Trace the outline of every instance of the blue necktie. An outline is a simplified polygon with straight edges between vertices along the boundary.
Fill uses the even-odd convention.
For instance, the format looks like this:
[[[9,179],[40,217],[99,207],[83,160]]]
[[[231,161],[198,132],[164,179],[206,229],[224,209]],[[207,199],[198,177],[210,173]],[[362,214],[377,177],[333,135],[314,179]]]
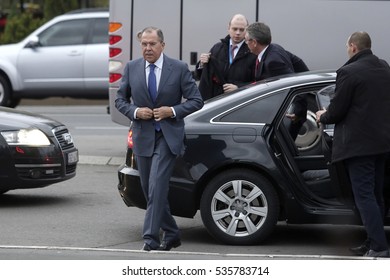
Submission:
[[[154,104],[157,96],[157,88],[156,77],[154,71],[155,67],[157,67],[153,64],[150,64],[149,67],[150,68],[148,80],[148,90],[151,98],[153,102]]]
[[[149,64],[150,72],[149,70],[148,85],[148,90],[153,103],[155,103],[157,95],[157,88],[156,77],[154,72],[155,66],[156,68],[155,64]],[[159,122],[154,121],[154,126],[156,131],[160,131],[160,126]]]

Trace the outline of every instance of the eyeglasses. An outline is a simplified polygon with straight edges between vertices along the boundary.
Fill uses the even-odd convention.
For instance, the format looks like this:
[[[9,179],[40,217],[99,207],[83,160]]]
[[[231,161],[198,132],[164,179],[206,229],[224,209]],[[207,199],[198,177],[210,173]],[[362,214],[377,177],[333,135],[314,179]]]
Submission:
[[[248,42],[254,41],[254,39],[252,38],[248,38],[250,39],[245,39],[245,43],[248,44]]]

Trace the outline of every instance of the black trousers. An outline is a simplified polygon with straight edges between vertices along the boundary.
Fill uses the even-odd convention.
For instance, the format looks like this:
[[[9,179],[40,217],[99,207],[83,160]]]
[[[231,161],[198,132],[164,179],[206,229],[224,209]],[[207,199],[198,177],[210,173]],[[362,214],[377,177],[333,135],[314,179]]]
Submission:
[[[387,250],[388,246],[384,229],[383,219],[384,217],[384,202],[383,193],[385,169],[386,154],[381,154],[377,155],[356,157],[345,160],[345,162],[350,178],[355,201],[358,210],[361,216],[363,224],[365,228],[370,245],[370,249],[377,251]]]

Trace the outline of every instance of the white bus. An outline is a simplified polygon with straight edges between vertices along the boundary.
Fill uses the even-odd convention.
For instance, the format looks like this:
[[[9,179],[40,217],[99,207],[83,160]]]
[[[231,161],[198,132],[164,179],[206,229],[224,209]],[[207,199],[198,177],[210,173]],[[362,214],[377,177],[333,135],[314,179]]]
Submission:
[[[387,37],[390,20],[390,1],[317,0],[166,0],[110,0],[110,62],[109,66],[110,78],[109,95],[111,116],[113,121],[125,125],[129,125],[129,120],[116,110],[114,102],[123,69],[127,61],[141,57],[141,51],[137,37],[137,32],[148,26],[155,26],[161,28],[164,33],[166,45],[164,52],[171,57],[185,61],[192,71],[200,53],[209,51],[216,42],[227,35],[228,23],[232,15],[239,13],[244,14],[250,22],[261,21],[267,23],[271,29],[273,41],[302,58],[311,70],[326,69],[337,69],[347,61],[346,46],[347,37],[354,31],[366,31],[370,34],[373,44],[372,48],[374,53],[385,60],[390,61],[390,41]]]

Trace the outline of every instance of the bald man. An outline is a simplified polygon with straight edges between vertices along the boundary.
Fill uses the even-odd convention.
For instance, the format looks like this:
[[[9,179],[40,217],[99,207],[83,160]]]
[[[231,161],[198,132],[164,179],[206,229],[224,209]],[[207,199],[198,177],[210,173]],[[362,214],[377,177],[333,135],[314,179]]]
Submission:
[[[218,95],[232,91],[243,85],[253,82],[254,71],[255,67],[256,55],[251,53],[245,41],[246,28],[248,25],[248,21],[244,15],[236,14],[231,19],[228,24],[228,35],[213,46],[209,53],[201,53],[200,60],[197,65],[195,73],[200,80],[199,89],[204,100],[206,100]]]

